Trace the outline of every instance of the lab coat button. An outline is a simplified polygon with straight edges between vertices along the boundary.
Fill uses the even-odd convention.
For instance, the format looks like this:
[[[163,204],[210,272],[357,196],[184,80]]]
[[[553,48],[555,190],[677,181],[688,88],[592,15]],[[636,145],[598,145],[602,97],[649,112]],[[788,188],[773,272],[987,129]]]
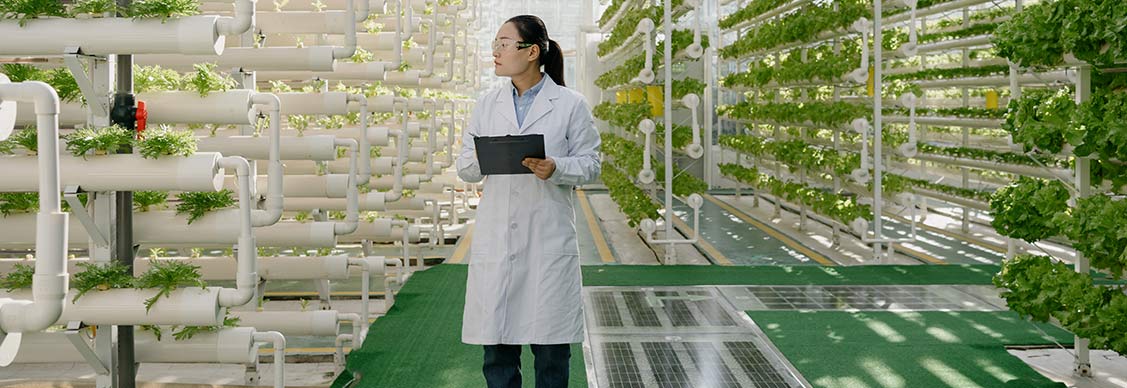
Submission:
[[[517,223],[511,223],[511,226],[510,224],[511,229],[516,230],[518,228]]]
[[[510,261],[514,261],[516,259],[515,255],[509,255],[509,259]]]

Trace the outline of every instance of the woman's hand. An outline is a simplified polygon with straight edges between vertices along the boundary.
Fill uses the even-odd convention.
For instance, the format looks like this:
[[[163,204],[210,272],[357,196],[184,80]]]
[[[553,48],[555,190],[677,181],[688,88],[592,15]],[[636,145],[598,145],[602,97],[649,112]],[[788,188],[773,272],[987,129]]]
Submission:
[[[549,179],[556,170],[555,162],[550,158],[543,159],[531,158],[526,158],[522,161],[522,165],[530,169],[534,174],[534,175],[543,180]]]

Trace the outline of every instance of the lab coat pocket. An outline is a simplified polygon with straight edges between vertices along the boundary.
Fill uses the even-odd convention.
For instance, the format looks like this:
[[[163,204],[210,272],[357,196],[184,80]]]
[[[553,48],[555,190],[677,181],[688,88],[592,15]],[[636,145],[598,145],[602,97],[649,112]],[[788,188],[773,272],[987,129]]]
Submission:
[[[550,338],[553,343],[561,343],[582,341],[583,315],[581,295],[582,282],[580,270],[579,255],[572,253],[544,252],[542,259],[544,260],[538,304],[540,308],[540,313],[536,322],[537,331]]]

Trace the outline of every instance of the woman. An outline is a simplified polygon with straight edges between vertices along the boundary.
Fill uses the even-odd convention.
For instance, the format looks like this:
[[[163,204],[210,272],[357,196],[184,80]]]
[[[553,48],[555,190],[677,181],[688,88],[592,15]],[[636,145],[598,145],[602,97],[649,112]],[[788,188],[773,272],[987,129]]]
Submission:
[[[581,94],[563,87],[563,56],[559,45],[549,38],[541,18],[524,14],[510,19],[501,26],[492,45],[496,75],[511,77],[511,85],[487,93],[478,100],[462,139],[462,149],[457,161],[458,176],[469,183],[483,181],[475,152],[474,137],[525,134],[544,134],[546,159],[525,158],[523,163],[533,174],[493,175],[485,179],[482,199],[479,205],[471,248],[462,337],[463,343],[484,345],[483,373],[489,387],[521,387],[520,361],[521,345],[529,344],[535,357],[536,388],[567,387],[571,344],[584,341],[584,320],[580,293],[581,278],[572,199],[573,186],[594,182],[600,174],[599,137],[589,108]]]

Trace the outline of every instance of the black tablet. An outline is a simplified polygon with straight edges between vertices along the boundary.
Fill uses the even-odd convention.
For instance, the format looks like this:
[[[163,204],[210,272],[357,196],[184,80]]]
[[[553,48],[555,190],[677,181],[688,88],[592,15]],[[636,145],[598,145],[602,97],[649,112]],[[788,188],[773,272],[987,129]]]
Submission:
[[[475,146],[479,165],[482,175],[489,175],[532,174],[530,169],[522,165],[523,158],[532,158],[545,159],[545,147],[543,134],[530,134],[528,135],[513,135],[489,137],[474,137]]]

